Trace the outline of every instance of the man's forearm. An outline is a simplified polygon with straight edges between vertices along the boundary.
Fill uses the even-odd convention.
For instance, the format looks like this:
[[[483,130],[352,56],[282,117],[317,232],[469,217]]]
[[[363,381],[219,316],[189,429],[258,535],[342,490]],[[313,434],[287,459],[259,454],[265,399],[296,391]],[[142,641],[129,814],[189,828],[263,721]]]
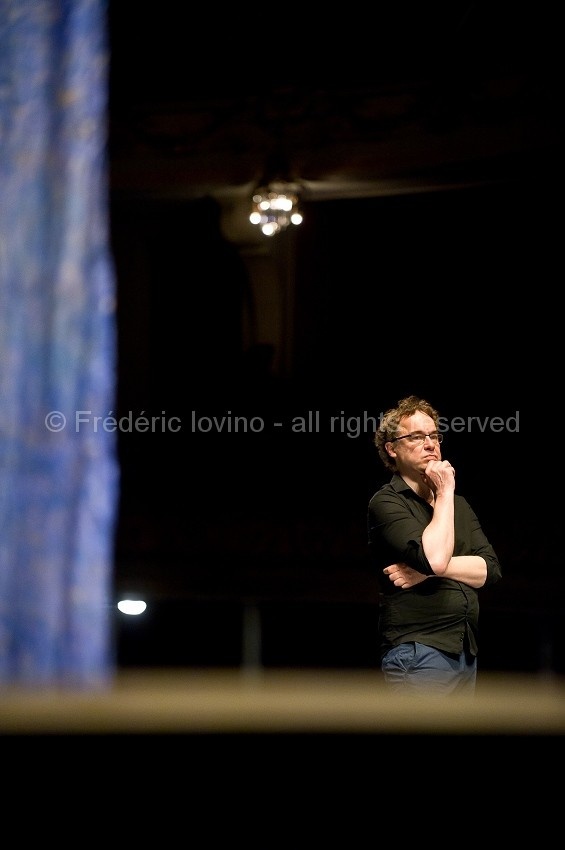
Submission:
[[[456,556],[451,558],[442,577],[460,581],[474,588],[480,588],[485,584],[487,576],[487,565],[485,559],[480,556],[468,555],[470,556]]]
[[[442,577],[447,577],[446,572],[453,554],[454,542],[454,513],[453,494],[437,500],[434,510],[434,515],[430,523],[425,529],[422,536],[422,543],[427,559],[435,574]]]

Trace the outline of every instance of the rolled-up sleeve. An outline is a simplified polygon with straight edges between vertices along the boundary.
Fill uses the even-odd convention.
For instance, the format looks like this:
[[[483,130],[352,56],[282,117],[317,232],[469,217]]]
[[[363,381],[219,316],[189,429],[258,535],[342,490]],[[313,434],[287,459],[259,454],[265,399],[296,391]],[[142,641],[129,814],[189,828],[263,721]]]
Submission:
[[[425,554],[422,543],[422,534],[430,519],[426,514],[425,505],[412,506],[403,495],[385,488],[374,495],[369,504],[368,519],[369,549],[377,564],[382,568],[392,563],[403,562],[424,575],[435,575]]]

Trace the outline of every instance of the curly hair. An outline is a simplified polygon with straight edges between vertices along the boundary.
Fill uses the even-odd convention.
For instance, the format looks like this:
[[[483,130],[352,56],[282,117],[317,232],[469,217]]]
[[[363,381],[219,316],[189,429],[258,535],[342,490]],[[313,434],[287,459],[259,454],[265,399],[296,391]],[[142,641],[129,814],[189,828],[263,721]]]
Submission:
[[[439,429],[439,414],[431,404],[424,399],[411,395],[400,400],[395,408],[388,409],[382,416],[377,430],[374,437],[374,441],[380,458],[386,468],[394,472],[396,471],[396,461],[386,452],[385,443],[391,441],[397,436],[400,420],[413,415],[417,412],[421,412],[432,418],[437,429]]]

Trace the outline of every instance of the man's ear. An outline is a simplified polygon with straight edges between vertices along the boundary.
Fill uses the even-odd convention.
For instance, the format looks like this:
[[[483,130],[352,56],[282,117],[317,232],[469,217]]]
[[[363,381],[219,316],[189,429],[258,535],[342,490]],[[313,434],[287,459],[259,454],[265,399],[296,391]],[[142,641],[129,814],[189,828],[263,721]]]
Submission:
[[[396,457],[396,453],[392,446],[392,444],[387,442],[386,444],[385,442],[385,449],[390,457],[394,458]]]

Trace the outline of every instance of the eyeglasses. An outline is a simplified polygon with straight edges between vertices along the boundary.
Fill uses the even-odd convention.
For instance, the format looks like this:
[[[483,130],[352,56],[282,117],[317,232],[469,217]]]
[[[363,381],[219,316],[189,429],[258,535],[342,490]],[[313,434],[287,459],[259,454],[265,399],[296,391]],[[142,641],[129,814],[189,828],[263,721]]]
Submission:
[[[426,439],[429,438],[434,443],[442,444],[443,438],[443,434],[436,432],[426,434],[417,432],[394,438],[388,442],[395,442],[401,440],[406,439],[413,444],[424,444]]]

